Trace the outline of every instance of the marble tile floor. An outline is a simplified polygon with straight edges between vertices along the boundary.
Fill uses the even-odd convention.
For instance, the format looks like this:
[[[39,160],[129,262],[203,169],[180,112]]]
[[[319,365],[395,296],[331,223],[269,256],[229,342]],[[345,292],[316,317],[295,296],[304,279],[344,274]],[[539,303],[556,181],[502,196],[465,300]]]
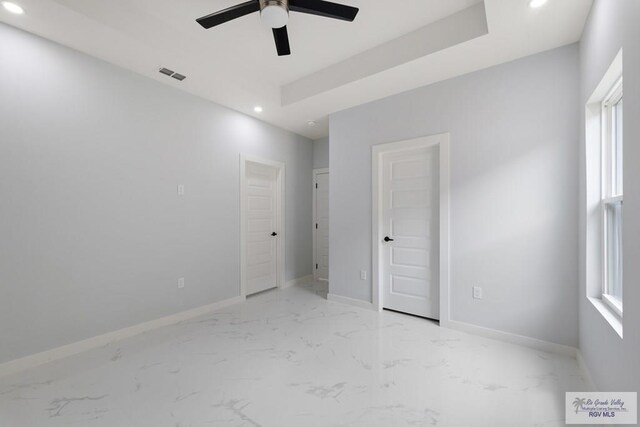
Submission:
[[[12,376],[0,378],[0,427],[193,427],[226,426],[251,427],[410,426],[442,426],[471,427],[564,426],[564,392],[587,389],[574,359],[441,328],[431,321],[391,312],[380,313],[327,301],[323,284],[316,283],[283,290],[275,290],[251,297],[247,301],[195,319],[147,333]]]

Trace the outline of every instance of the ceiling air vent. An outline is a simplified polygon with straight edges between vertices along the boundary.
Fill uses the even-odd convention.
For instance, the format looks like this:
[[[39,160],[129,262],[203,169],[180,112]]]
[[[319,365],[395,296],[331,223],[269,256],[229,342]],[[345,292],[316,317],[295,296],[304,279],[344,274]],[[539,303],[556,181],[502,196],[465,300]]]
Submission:
[[[179,81],[182,81],[187,77],[183,75],[178,73],[177,73],[172,70],[165,68],[160,68],[159,71],[160,73],[170,77],[172,77]]]

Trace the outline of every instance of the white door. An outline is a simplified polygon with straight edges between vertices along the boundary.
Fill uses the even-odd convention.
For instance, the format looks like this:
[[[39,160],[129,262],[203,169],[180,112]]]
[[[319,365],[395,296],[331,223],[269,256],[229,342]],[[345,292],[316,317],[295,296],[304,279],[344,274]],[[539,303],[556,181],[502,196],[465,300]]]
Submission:
[[[316,246],[315,251],[316,256],[315,275],[315,279],[328,281],[329,277],[329,173],[318,173],[316,176],[316,189],[315,193],[316,201],[315,205],[316,209],[315,216],[316,220],[315,241]]]
[[[277,227],[278,222],[277,213],[277,168],[253,162],[246,162],[246,169],[246,230],[246,279],[247,295],[277,287],[277,264],[278,248],[277,241],[279,237]]]
[[[439,146],[433,146],[408,150],[382,153],[382,200],[380,216],[382,233],[380,243],[381,259],[382,307],[433,319],[439,319]]]

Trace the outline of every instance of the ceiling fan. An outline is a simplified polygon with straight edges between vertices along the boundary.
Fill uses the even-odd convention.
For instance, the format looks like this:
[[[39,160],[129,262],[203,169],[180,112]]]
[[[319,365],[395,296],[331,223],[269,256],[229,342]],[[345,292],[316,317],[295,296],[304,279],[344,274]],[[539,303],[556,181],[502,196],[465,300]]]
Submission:
[[[352,22],[359,11],[358,8],[321,0],[251,0],[208,15],[195,20],[202,26],[207,29],[255,12],[260,12],[262,22],[272,29],[278,54],[280,56],[291,55],[287,27],[290,11],[309,14]]]

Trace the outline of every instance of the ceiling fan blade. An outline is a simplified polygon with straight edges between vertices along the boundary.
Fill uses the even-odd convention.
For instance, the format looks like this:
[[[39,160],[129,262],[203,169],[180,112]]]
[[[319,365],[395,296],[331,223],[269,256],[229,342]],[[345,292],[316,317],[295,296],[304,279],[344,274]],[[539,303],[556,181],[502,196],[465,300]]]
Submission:
[[[203,27],[207,29],[241,17],[260,10],[260,5],[258,0],[251,0],[244,3],[233,6],[197,19],[196,21]]]
[[[291,53],[288,35],[287,27],[285,26],[281,28],[273,29],[273,33],[277,51],[279,56],[283,56],[290,55]]]
[[[289,9],[292,11],[304,13],[348,21],[353,21],[358,13],[360,9],[353,7],[321,0],[289,0]]]

